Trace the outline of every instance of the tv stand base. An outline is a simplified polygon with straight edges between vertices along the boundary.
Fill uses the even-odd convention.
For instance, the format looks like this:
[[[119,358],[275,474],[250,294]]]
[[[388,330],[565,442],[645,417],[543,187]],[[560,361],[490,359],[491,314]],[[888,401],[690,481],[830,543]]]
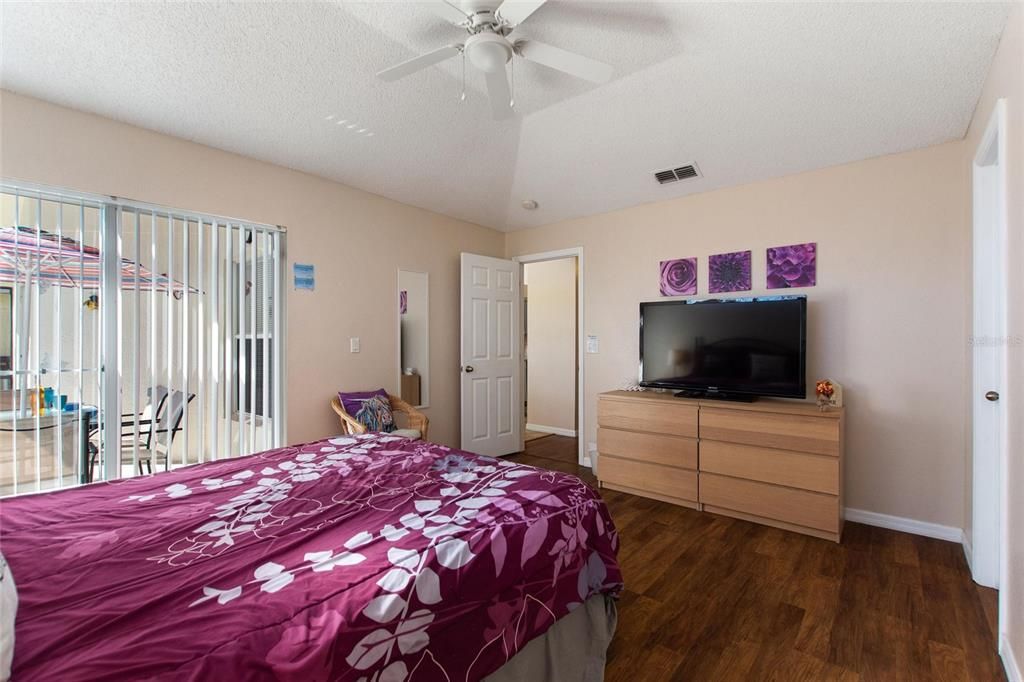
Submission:
[[[750,403],[756,401],[756,396],[749,395],[715,391],[687,390],[683,390],[673,393],[674,397],[709,400],[717,400]]]

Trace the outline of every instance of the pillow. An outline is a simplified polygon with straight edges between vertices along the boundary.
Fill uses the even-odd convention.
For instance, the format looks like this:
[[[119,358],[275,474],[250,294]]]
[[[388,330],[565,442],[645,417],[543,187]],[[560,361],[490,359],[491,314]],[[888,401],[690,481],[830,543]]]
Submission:
[[[346,412],[352,416],[370,431],[377,432],[390,432],[396,429],[387,391],[382,388],[374,391],[347,393],[339,392],[338,397]]]
[[[0,553],[0,680],[9,680],[14,647],[14,629],[18,599],[16,588],[11,572],[4,557]]]

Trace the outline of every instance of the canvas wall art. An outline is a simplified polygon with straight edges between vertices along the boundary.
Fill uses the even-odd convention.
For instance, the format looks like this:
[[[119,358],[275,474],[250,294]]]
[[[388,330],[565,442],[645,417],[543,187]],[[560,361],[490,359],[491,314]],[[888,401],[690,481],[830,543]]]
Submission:
[[[294,287],[297,290],[307,290],[311,291],[315,289],[315,277],[313,264],[307,264],[293,263]]]
[[[767,289],[778,289],[816,286],[816,243],[805,243],[767,249]]]
[[[401,290],[399,298],[400,312],[401,316],[407,314],[408,310],[408,290]]]
[[[662,296],[682,296],[693,295],[697,293],[697,258],[684,258],[671,260],[661,261],[660,266],[660,292]]]
[[[709,258],[709,293],[722,293],[744,291],[748,291],[752,288],[751,277],[751,271],[752,251],[743,251],[712,255]]]

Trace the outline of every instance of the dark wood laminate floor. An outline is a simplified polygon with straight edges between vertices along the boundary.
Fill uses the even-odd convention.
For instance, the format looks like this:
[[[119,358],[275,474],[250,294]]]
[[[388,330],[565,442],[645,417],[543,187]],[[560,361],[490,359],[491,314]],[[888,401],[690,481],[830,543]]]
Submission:
[[[656,682],[660,680],[781,680],[929,680],[1004,680],[994,638],[995,592],[973,584],[960,545],[848,522],[839,544],[612,491],[601,490],[621,537],[620,559],[626,588],[619,604],[619,625],[608,656],[607,682]],[[591,471],[576,466],[576,440],[553,435],[527,444],[526,451],[509,459],[550,469],[572,472],[596,486]]]

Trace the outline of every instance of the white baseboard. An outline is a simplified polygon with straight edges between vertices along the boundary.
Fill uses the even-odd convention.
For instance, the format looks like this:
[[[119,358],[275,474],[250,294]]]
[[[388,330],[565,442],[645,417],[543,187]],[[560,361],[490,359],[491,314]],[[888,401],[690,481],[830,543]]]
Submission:
[[[1008,682],[1024,682],[1024,676],[1022,676],[1022,670],[1008,639],[1004,636],[1001,636],[999,644],[999,652],[1003,662],[1004,668]]]
[[[845,520],[860,523],[958,543],[962,543],[964,538],[962,529],[938,524],[851,508],[845,508]]]
[[[576,437],[577,433],[576,430],[538,424],[526,423],[526,429],[532,431],[570,437]]]
[[[966,532],[962,532],[962,545],[968,567],[973,577],[973,567],[972,563],[973,555],[973,548],[972,544],[968,538]]]

